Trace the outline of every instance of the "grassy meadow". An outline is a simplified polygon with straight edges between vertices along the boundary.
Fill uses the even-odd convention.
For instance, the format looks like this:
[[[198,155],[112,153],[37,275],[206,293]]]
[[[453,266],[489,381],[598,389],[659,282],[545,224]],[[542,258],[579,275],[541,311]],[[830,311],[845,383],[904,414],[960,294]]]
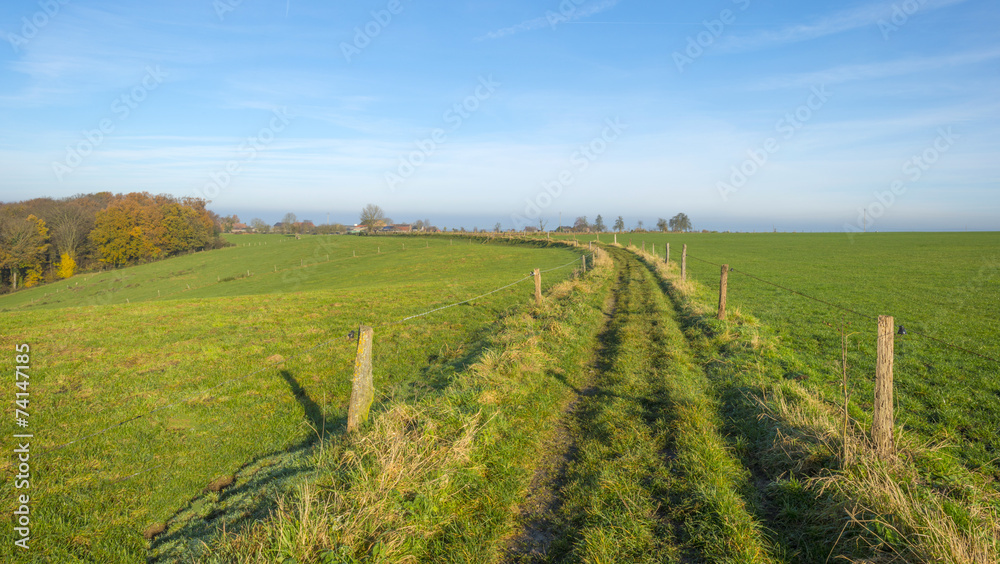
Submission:
[[[795,351],[795,360],[786,362],[784,377],[804,379],[832,400],[842,396],[841,323],[846,323],[848,372],[857,418],[872,408],[877,315],[891,315],[909,334],[896,336],[894,376],[897,422],[963,457],[972,469],[980,469],[1000,480],[1000,364],[947,346],[921,335],[930,336],[997,360],[1000,354],[1000,233],[836,233],[680,234],[618,234],[618,243],[654,250],[662,258],[670,242],[670,262],[679,268],[682,245],[688,244],[688,277],[703,284],[703,301],[716,302],[721,263],[737,270],[728,275],[728,305],[761,321],[763,333],[772,333]],[[744,276],[740,271],[859,313],[849,313]],[[595,235],[576,235],[580,242],[596,239]],[[607,243],[612,236],[604,233],[599,238]]]
[[[235,493],[243,519],[266,517],[278,494],[310,473],[302,454],[320,437],[343,432],[356,341],[347,335],[361,323],[375,326],[375,379],[380,403],[419,397],[442,387],[477,353],[477,345],[502,313],[529,303],[533,290],[530,280],[482,299],[399,324],[403,318],[478,295],[522,279],[534,268],[551,269],[578,259],[581,251],[559,246],[517,246],[460,239],[405,237],[400,238],[235,236],[234,247],[189,255],[111,272],[79,275],[61,282],[0,297],[4,329],[0,346],[11,351],[16,343],[31,344],[30,429],[32,433],[32,551],[18,554],[9,542],[0,549],[0,560],[127,562],[142,560],[148,547],[140,532],[187,511],[210,523],[213,516],[199,504],[219,494],[203,491],[214,481],[253,469],[259,483]],[[572,267],[543,274],[544,289],[573,273]],[[1,523],[5,538],[12,538],[11,509]],[[11,457],[4,461],[5,483],[12,475]],[[4,416],[13,419],[13,402],[7,402]],[[134,417],[139,417],[95,436],[89,436]]]
[[[991,360],[941,345],[927,334],[989,357],[1000,358],[1000,234],[768,234],[622,234],[583,276],[575,268],[586,247],[471,237],[329,237],[233,236],[235,246],[110,272],[86,274],[0,298],[1,346],[31,343],[32,518],[34,551],[0,548],[0,560],[73,562],[478,562],[945,562],[985,564],[1000,554],[1000,368]],[[875,315],[891,314],[910,334],[896,336],[895,389],[898,459],[881,462],[868,443],[875,357]],[[376,402],[371,421],[357,433],[343,433],[356,340],[347,334],[362,323],[374,326]],[[730,264],[727,318],[715,320],[720,263]],[[521,281],[490,296],[409,320],[405,318]],[[534,306],[529,271],[544,270],[542,304]],[[850,397],[847,421],[843,412],[841,346],[846,357]],[[681,244],[689,248],[688,281],[678,279]],[[749,274],[823,300],[823,304],[754,279]],[[12,535],[11,507],[0,526]],[[661,262],[667,241],[671,244],[670,264]],[[148,542],[142,532],[166,530]],[[7,457],[3,479],[14,475]]]

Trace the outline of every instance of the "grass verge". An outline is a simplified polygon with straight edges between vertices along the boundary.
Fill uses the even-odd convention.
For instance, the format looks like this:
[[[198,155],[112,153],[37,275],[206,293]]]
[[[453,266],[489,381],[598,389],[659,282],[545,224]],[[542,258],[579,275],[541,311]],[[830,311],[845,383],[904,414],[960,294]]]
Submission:
[[[677,271],[655,256],[638,253],[658,275],[680,314],[683,326],[721,401],[724,429],[731,444],[754,474],[758,514],[795,562],[849,561],[854,562],[944,562],[984,564],[997,561],[1000,544],[1000,502],[991,476],[973,472],[945,449],[928,445],[906,428],[896,428],[898,458],[887,462],[879,461],[866,438],[871,419],[854,407],[849,412],[845,431],[845,415],[839,403],[812,389],[793,375],[802,374],[800,352],[789,349],[773,331],[742,311],[730,311],[724,321],[715,320],[714,290],[692,281],[680,281]]]
[[[382,403],[370,424],[359,433],[330,438],[316,454],[317,479],[284,497],[270,518],[243,531],[227,534],[199,559],[203,561],[232,562],[493,562],[516,526],[511,508],[523,497],[544,436],[572,391],[574,375],[589,356],[589,346],[601,317],[599,306],[612,277],[606,258],[587,274],[553,286],[542,306],[508,314],[489,338],[478,360],[439,392],[409,401]]]

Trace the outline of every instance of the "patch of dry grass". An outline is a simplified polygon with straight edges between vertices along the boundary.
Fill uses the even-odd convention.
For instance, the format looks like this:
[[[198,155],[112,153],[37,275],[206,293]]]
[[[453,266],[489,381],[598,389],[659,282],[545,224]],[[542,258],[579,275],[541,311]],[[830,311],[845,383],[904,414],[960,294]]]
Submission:
[[[438,535],[448,523],[449,512],[442,510],[458,492],[451,475],[454,470],[468,465],[474,442],[483,425],[481,414],[435,413],[433,408],[399,404],[382,413],[364,433],[347,436],[329,446],[318,462],[328,468],[329,479],[300,486],[297,492],[279,499],[271,521],[258,524],[247,533],[225,536],[216,547],[214,558],[229,562],[270,563],[291,558],[298,562],[317,562],[331,555],[347,557],[378,556],[374,561],[415,562],[406,556],[408,543]],[[461,425],[443,425],[439,421],[461,419]]]

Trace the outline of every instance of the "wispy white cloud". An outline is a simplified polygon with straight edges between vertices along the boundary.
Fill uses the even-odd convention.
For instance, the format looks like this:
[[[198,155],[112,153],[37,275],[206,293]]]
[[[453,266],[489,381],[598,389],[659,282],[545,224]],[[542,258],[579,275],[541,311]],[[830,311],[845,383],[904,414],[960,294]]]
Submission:
[[[514,25],[489,32],[475,39],[480,40],[497,39],[526,31],[534,30],[546,27],[554,27],[562,23],[578,20],[592,16],[612,8],[620,2],[620,0],[602,0],[604,1],[589,4],[579,8],[572,6],[573,2],[566,2],[562,4],[569,4],[573,9],[564,11],[560,8],[560,12],[549,11],[543,16],[523,21]]]
[[[1000,48],[930,57],[909,58],[899,60],[864,64],[842,65],[818,71],[781,76],[758,83],[752,87],[761,90],[767,90],[800,87],[806,88],[817,85],[831,85],[863,80],[872,80],[927,72],[943,68],[951,68],[982,63],[1000,58]]]
[[[879,2],[845,10],[816,19],[810,22],[796,24],[779,29],[742,35],[730,35],[719,43],[720,49],[735,51],[753,50],[772,46],[811,40],[852,30],[867,26],[876,26],[880,20],[890,22],[895,10],[900,9],[897,2]],[[926,0],[921,2],[917,13],[934,10],[965,2],[967,0]]]

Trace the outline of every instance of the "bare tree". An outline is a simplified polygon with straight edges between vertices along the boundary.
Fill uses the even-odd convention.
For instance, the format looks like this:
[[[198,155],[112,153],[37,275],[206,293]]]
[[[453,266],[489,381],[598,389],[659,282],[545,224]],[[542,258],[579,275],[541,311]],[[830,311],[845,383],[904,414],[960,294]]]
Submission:
[[[359,223],[365,226],[369,233],[374,232],[377,228],[385,225],[385,216],[383,211],[378,205],[372,204],[367,204],[361,212]]]
[[[293,227],[297,220],[296,214],[289,212],[284,217],[282,221],[282,227],[283,233],[289,233],[293,232]]]
[[[49,223],[51,240],[55,245],[58,255],[66,254],[75,259],[77,258],[77,250],[86,243],[88,234],[93,228],[93,216],[87,213],[79,206],[71,202],[65,202],[52,215]]]
[[[260,218],[253,218],[250,225],[256,232],[261,233],[268,233],[270,228],[269,224]]]
[[[541,218],[539,218],[538,221],[538,230],[541,231],[545,231],[548,221]]]

